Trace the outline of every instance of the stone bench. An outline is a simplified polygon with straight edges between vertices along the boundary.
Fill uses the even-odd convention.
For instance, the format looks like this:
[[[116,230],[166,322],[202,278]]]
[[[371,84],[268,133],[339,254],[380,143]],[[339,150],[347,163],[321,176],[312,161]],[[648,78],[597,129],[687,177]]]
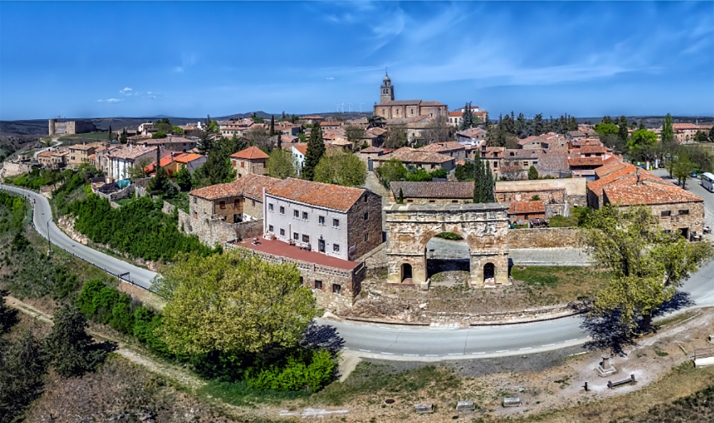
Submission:
[[[473,411],[475,410],[475,406],[473,401],[459,401],[456,406],[456,411]]]
[[[515,397],[511,398],[504,398],[503,401],[503,407],[517,407],[521,405],[521,399],[518,397]]]
[[[634,374],[630,374],[630,378],[621,380],[616,382],[608,381],[607,386],[612,389],[613,388],[623,385],[633,383],[633,384],[636,382]]]
[[[435,410],[433,404],[429,403],[425,403],[423,404],[419,404],[415,405],[415,411],[418,413],[431,413]]]

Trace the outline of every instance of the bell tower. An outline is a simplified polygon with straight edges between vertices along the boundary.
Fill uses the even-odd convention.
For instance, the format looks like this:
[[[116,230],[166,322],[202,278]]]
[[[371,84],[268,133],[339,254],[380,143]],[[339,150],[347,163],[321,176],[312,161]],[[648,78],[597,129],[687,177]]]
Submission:
[[[385,104],[390,101],[394,101],[394,88],[391,84],[391,80],[385,70],[385,75],[381,89],[380,100],[380,104]]]

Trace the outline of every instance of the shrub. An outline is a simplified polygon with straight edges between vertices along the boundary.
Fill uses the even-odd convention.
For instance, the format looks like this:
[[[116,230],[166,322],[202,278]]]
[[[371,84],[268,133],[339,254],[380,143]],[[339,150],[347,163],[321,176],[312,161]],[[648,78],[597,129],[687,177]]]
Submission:
[[[261,370],[254,368],[249,369],[246,373],[246,382],[250,388],[258,390],[292,391],[308,389],[312,392],[316,392],[325,386],[333,379],[335,370],[335,363],[329,351],[321,350],[311,352],[302,350],[288,357],[284,365],[272,365]]]
[[[442,239],[453,240],[463,240],[463,238],[459,235],[455,233],[451,232],[443,232],[438,234],[435,236]]]

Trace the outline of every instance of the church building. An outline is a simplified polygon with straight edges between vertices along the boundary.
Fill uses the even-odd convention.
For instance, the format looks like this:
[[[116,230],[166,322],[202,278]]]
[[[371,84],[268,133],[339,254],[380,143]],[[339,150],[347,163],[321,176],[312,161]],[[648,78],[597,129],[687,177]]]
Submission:
[[[380,116],[387,120],[396,119],[405,119],[426,116],[432,118],[436,118],[440,116],[448,117],[448,106],[437,101],[409,100],[395,100],[394,91],[394,87],[391,83],[388,73],[383,80],[383,84],[381,87],[380,100],[379,104],[375,104],[373,112],[375,116]]]

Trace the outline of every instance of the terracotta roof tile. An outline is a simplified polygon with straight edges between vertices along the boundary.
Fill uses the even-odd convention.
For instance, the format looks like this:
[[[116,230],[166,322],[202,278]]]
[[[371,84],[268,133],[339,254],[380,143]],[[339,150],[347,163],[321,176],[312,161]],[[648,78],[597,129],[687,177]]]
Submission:
[[[452,157],[437,153],[432,152],[415,150],[408,147],[403,147],[390,154],[378,158],[376,159],[386,161],[392,159],[397,159],[405,163],[438,163],[440,164],[455,160]]]
[[[252,146],[238,152],[234,153],[229,157],[233,158],[251,160],[256,160],[267,159],[270,157],[256,146]]]
[[[461,150],[465,149],[464,145],[457,142],[452,141],[450,142],[439,142],[430,144],[420,148],[418,151],[441,152],[445,152]]]
[[[572,157],[568,159],[568,164],[569,162],[570,167],[591,166],[601,166],[603,162],[601,157]]]
[[[659,184],[651,180],[642,180],[638,183],[636,178],[625,178],[607,185],[603,188],[603,192],[609,203],[619,205],[634,205],[639,204],[646,205],[669,204],[692,202],[703,202],[702,198],[677,186],[665,184]]]
[[[274,185],[267,189],[267,193],[271,195],[306,204],[345,212],[349,210],[352,206],[366,191],[365,189],[346,187],[315,182],[292,178],[288,178]]]
[[[216,200],[216,199],[242,195],[262,202],[262,191],[264,186],[267,189],[282,182],[280,179],[254,174],[248,174],[235,181],[228,183],[214,185],[191,191],[189,195],[199,197],[208,200]]]
[[[294,148],[303,155],[306,155],[307,149],[307,143],[301,143],[291,146]]]
[[[514,201],[510,203],[508,213],[509,215],[541,213],[545,213],[545,203],[542,201]]]
[[[184,154],[176,156],[174,156],[174,160],[179,163],[189,163],[205,156],[198,154],[190,153],[188,154]]]

